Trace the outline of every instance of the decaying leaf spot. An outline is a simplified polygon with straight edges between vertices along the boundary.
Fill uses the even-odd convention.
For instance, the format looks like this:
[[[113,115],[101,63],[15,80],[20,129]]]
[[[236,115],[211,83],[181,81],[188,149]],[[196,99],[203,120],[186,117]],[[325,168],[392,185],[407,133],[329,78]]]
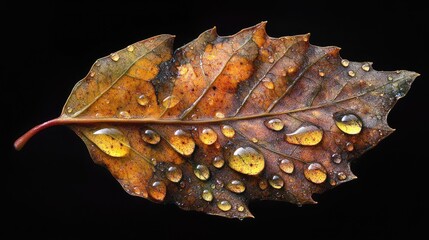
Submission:
[[[375,71],[369,62],[359,63],[340,58],[338,47],[320,47],[309,44],[309,35],[273,38],[266,35],[264,22],[229,36],[218,36],[214,28],[202,33],[198,38],[173,52],[173,36],[164,34],[135,43],[96,61],[85,78],[78,82],[72,91],[59,118],[47,122],[34,128],[16,141],[15,146],[19,150],[31,136],[49,126],[67,124],[82,138],[95,162],[107,168],[129,194],[157,202],[177,204],[180,208],[233,218],[253,217],[247,206],[249,201],[261,199],[286,201],[298,204],[315,203],[311,196],[356,178],[349,168],[350,161],[358,157],[393,132],[386,122],[387,115],[399,98],[405,96],[418,73],[407,71]]]

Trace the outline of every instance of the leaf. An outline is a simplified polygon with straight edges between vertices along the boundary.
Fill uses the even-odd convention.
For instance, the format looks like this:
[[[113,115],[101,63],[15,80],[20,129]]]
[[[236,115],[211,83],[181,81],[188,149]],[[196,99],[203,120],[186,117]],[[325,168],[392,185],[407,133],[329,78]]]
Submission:
[[[40,130],[53,125],[67,124],[82,138],[95,162],[106,167],[129,194],[142,197],[157,202],[177,204],[180,208],[233,218],[253,217],[247,206],[250,200],[279,200],[299,204],[315,203],[311,194],[319,193],[356,178],[350,170],[350,161],[356,158],[393,132],[387,123],[387,114],[399,98],[404,97],[418,73],[406,71],[377,72],[368,62],[361,63],[340,59],[338,47],[320,47],[309,44],[309,35],[275,38],[267,37],[264,22],[231,36],[223,37],[217,35],[214,28],[205,32],[193,41],[172,53],[173,35],[161,35],[144,40],[96,61],[87,76],[77,83],[67,101],[60,117],[34,128],[16,141],[15,146],[19,150],[30,137]]]

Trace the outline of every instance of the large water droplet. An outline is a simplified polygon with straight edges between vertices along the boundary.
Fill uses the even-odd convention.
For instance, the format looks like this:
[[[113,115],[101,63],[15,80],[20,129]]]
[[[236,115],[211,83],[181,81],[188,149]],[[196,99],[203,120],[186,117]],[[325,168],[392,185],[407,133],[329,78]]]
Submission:
[[[150,197],[155,200],[158,201],[163,201],[165,197],[167,192],[167,188],[164,182],[160,181],[154,181],[153,183],[149,185],[148,192]]]
[[[163,107],[168,108],[172,108],[178,104],[180,100],[179,98],[173,95],[166,97],[163,101],[162,103]]]
[[[223,167],[225,162],[223,158],[219,156],[216,156],[213,160],[212,162],[213,166],[219,169]]]
[[[170,143],[173,148],[179,153],[185,156],[190,156],[194,151],[195,147],[195,143],[191,135],[183,130],[180,129],[175,131],[174,135],[170,138]]]
[[[141,136],[143,140],[147,143],[154,145],[160,142],[161,138],[159,134],[152,130],[148,129],[144,131],[142,131]]]
[[[358,134],[361,132],[363,124],[362,123],[361,119],[357,116],[354,114],[349,113],[345,114],[334,114],[334,120],[337,127],[343,132],[347,134],[352,135]]]
[[[314,125],[306,125],[299,127],[297,130],[292,133],[288,134],[286,134],[286,141],[292,144],[308,146],[312,146],[317,144],[322,140],[323,136],[323,130],[318,127]]]
[[[204,128],[199,135],[200,140],[205,144],[210,145],[216,142],[217,138],[218,137],[216,132],[212,129],[210,128]]]
[[[179,182],[182,178],[183,174],[181,169],[175,166],[170,166],[172,167],[169,167],[166,173],[166,176],[168,180],[175,183]]]
[[[294,165],[292,161],[288,159],[283,159],[281,160],[280,160],[279,164],[279,168],[284,172],[289,174],[293,173],[294,169]]]
[[[197,178],[203,181],[204,181],[208,180],[210,176],[210,172],[207,166],[200,164],[196,166],[194,170],[194,173]]]
[[[251,147],[238,147],[234,152],[234,153],[229,156],[228,161],[229,166],[234,170],[241,173],[249,175],[256,175],[260,173],[264,169],[265,165],[265,161],[264,157],[260,152],[255,149]]]
[[[319,163],[310,163],[312,164],[308,164],[304,170],[304,175],[306,178],[308,180],[314,183],[319,184],[325,182],[327,178],[327,172],[325,168]]]
[[[113,128],[104,128],[95,131],[91,133],[84,132],[84,135],[98,147],[102,151],[110,156],[115,157],[123,157],[127,155],[130,151],[130,145],[128,140],[122,132],[117,129]]]
[[[202,193],[202,197],[205,201],[210,202],[213,200],[213,195],[211,191],[207,189],[204,189]]]
[[[284,186],[284,182],[282,178],[281,177],[277,175],[274,175],[269,179],[268,183],[269,181],[270,186],[274,188],[275,189],[280,189]]]
[[[232,206],[229,201],[225,200],[223,200],[218,202],[217,201],[217,206],[220,210],[225,211],[225,212],[230,210],[232,207]]]
[[[143,95],[140,95],[137,99],[138,104],[142,106],[147,106],[149,103],[149,99],[146,95],[142,94]]]
[[[232,138],[234,137],[235,133],[235,131],[233,127],[229,125],[222,125],[221,127],[221,131],[225,137]]]
[[[275,131],[279,131],[283,129],[284,128],[284,124],[282,120],[277,118],[273,119],[271,119],[264,122],[265,126],[270,129]]]
[[[343,67],[348,67],[350,63],[349,60],[345,59],[343,59],[342,58],[341,63]]]
[[[240,193],[244,192],[246,188],[243,182],[242,182],[238,180],[233,180],[227,184],[226,187],[226,188],[232,192],[236,193]]]
[[[266,77],[262,80],[263,85],[266,87],[266,88],[271,90],[274,89],[275,85],[274,87],[274,84],[270,78]]]
[[[117,62],[120,58],[121,57],[117,54],[119,53],[112,53],[111,55],[110,53],[110,57],[113,61]]]

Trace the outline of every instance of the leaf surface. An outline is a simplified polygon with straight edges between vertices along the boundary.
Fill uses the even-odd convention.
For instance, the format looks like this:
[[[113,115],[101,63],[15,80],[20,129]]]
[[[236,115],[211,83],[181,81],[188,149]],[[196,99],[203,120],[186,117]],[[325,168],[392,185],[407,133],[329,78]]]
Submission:
[[[214,28],[203,33],[198,38],[173,52],[173,35],[160,35],[138,42],[95,62],[87,76],[77,83],[67,101],[60,117],[41,127],[57,124],[67,124],[82,138],[95,162],[106,167],[129,194],[139,196],[157,202],[177,204],[181,209],[202,211],[211,214],[234,218],[252,217],[247,204],[252,200],[279,200],[299,204],[315,203],[311,197],[315,193],[319,193],[355,178],[350,169],[350,161],[358,157],[394,131],[387,125],[387,115],[398,99],[405,95],[418,74],[407,71],[375,71],[369,62],[353,62],[340,58],[338,47],[320,47],[309,44],[309,35],[274,38],[267,36],[264,22],[231,36],[218,36]],[[20,139],[15,145],[19,148],[27,141]]]

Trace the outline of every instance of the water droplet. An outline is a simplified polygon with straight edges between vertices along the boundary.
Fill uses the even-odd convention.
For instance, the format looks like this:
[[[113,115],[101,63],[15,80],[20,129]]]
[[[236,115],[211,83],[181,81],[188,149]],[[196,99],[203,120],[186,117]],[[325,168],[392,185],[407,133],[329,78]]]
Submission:
[[[228,161],[229,166],[234,170],[241,173],[249,175],[256,175],[260,173],[264,169],[265,165],[265,160],[263,155],[255,149],[251,147],[238,147],[234,152],[229,158]]]
[[[347,141],[346,146],[347,151],[348,151],[350,152],[354,150],[354,146],[353,143],[349,142],[348,143]]]
[[[337,183],[334,179],[330,179],[329,182],[331,186],[336,186],[337,184]]]
[[[342,162],[342,158],[340,154],[336,153],[334,153],[333,155],[332,153],[331,159],[334,163],[339,164]]]
[[[290,143],[292,144],[308,146],[312,146],[317,144],[322,140],[323,136],[323,130],[318,127],[314,125],[304,125],[300,127],[295,131],[293,133],[287,134],[285,140]]]
[[[202,197],[205,201],[210,202],[213,200],[213,195],[211,191],[207,189],[204,189],[202,193]]]
[[[245,207],[241,205],[236,209],[240,212],[243,212],[245,209]]]
[[[348,75],[351,77],[355,77],[356,75],[356,73],[354,71],[350,70],[349,72],[348,70]]]
[[[110,53],[110,57],[113,61],[117,62],[120,58],[121,57],[117,54],[119,53],[112,53],[111,55]]]
[[[396,74],[400,74],[401,72],[401,70],[396,70],[395,72]]]
[[[225,137],[232,138],[234,137],[235,133],[235,131],[233,127],[229,125],[222,125],[221,127],[221,131]]]
[[[227,184],[226,187],[226,188],[232,192],[236,193],[240,193],[244,192],[246,188],[242,181],[237,180],[233,180]]]
[[[89,75],[90,77],[94,77],[96,73],[93,71],[91,71]]]
[[[283,129],[284,128],[284,124],[282,120],[277,118],[273,119],[271,119],[267,121],[264,122],[265,126],[270,129],[275,131],[279,131]]]
[[[284,186],[284,182],[282,178],[281,177],[277,175],[274,175],[269,179],[268,183],[269,181],[270,186],[274,188],[275,189],[280,189]]]
[[[225,211],[225,212],[230,210],[232,207],[232,206],[229,201],[225,200],[223,200],[218,202],[217,201],[217,206],[220,210]]]
[[[127,45],[127,49],[129,52],[133,52],[134,50],[134,46],[133,45],[129,45],[128,47]]]
[[[320,77],[324,77],[325,75],[325,73],[321,70],[319,70],[319,75]]]
[[[361,68],[365,71],[367,72],[370,71],[370,64],[368,63],[364,63],[366,64],[363,64]]]
[[[137,99],[138,104],[142,106],[147,106],[149,103],[149,99],[146,95],[142,94],[143,95],[140,95]]]
[[[216,142],[217,138],[218,137],[216,132],[212,129],[210,128],[204,128],[199,135],[200,140],[205,144],[210,145]]]
[[[284,172],[289,174],[293,173],[294,169],[294,165],[292,161],[288,159],[282,159],[279,163],[279,168]]]
[[[207,166],[200,164],[196,166],[194,170],[194,173],[197,178],[203,181],[204,181],[208,180],[210,176],[210,172]]]
[[[296,72],[297,70],[297,68],[295,67],[289,67],[287,70],[288,74],[292,74]]]
[[[388,80],[391,81],[393,80],[393,77],[392,76],[388,76]]]
[[[133,190],[135,194],[140,195],[141,193],[140,189],[138,187],[134,187]]]
[[[343,172],[339,172],[338,171],[337,176],[340,181],[343,181],[347,179],[347,175]]]
[[[155,200],[158,201],[163,201],[165,197],[167,192],[167,188],[164,182],[160,181],[154,181],[153,183],[149,185],[148,192],[150,197]]]
[[[161,138],[159,134],[152,130],[148,129],[143,132],[142,130],[141,136],[143,140],[147,143],[154,145],[160,142]]]
[[[182,155],[186,156],[190,156],[194,151],[195,147],[195,143],[191,135],[183,130],[180,129],[175,131],[174,135],[170,138],[170,141],[169,141],[171,145],[176,151]]]
[[[225,162],[223,158],[219,156],[218,156],[214,158],[212,163],[214,167],[215,167],[219,169],[223,167]]]
[[[258,139],[253,137],[253,138],[250,139],[253,143],[257,143],[258,141]]]
[[[310,163],[312,164],[308,164],[304,170],[304,175],[306,178],[308,180],[314,183],[319,184],[320,184],[326,181],[327,177],[327,173],[325,168],[319,163]]]
[[[67,113],[72,113],[73,112],[73,108],[71,107],[67,107]]]
[[[131,116],[129,112],[127,111],[121,111],[120,110],[119,115],[121,118],[126,118],[127,119],[131,118]]]
[[[215,117],[221,119],[225,118],[225,115],[221,112],[216,112],[215,115]]]
[[[96,60],[95,65],[96,66],[98,67],[102,65],[101,64],[99,60]]]
[[[175,183],[179,182],[182,178],[183,174],[181,169],[175,166],[170,166],[172,167],[169,167],[166,173],[166,176],[168,180]]]
[[[342,58],[341,63],[343,67],[348,67],[350,63],[349,60],[345,59],[343,59]]]
[[[268,185],[267,181],[265,180],[260,180],[258,184],[259,188],[262,190],[263,190],[267,189]]]
[[[357,116],[354,114],[349,113],[345,114],[334,114],[334,120],[337,127],[343,132],[350,135],[355,135],[360,133],[362,129],[363,124],[361,119]]]
[[[163,107],[168,108],[172,108],[178,104],[180,100],[179,98],[173,95],[166,97],[163,101],[162,103]]]
[[[115,157],[123,157],[127,155],[130,151],[129,145],[129,141],[123,133],[117,129],[113,128],[104,128],[95,131],[91,133],[84,133],[86,137],[98,147],[102,151],[110,156]]]
[[[274,89],[275,85],[274,87],[274,84],[270,78],[266,77],[262,80],[263,85],[266,87],[266,88],[271,90]]]

